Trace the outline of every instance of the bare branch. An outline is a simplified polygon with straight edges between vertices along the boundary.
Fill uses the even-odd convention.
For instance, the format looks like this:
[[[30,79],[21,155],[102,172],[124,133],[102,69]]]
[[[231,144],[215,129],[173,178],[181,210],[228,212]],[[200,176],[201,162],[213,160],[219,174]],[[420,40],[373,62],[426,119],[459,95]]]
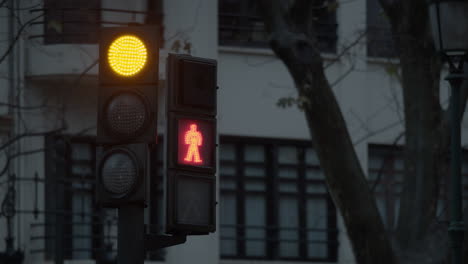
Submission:
[[[334,87],[335,86],[342,81],[353,72],[355,68],[355,64],[352,64],[350,68],[344,73],[340,76],[334,81],[329,85],[332,87]]]
[[[31,19],[22,25],[19,29],[14,39],[2,56],[0,58],[0,65],[4,60],[9,54],[15,45],[22,33],[28,25],[45,15],[43,14],[40,15],[35,17]]]
[[[355,46],[366,36],[367,32],[366,30],[359,35],[357,37],[355,40],[345,47],[343,48],[341,52],[337,54],[337,55],[333,61],[329,63],[324,66],[324,69],[326,69],[331,66],[348,52],[349,52],[349,50]]]
[[[62,127],[62,128],[47,131],[39,132],[29,132],[18,135],[8,140],[3,144],[0,147],[0,151],[3,150],[17,141],[25,137],[29,137],[42,136],[52,133],[55,133],[60,132],[66,129],[67,128]]]
[[[390,155],[386,155],[384,159],[380,168],[379,169],[378,174],[371,188],[371,191],[374,192],[382,177],[384,169],[385,169],[385,163],[391,158]],[[395,139],[391,146],[392,147],[396,147],[400,139],[404,136],[405,132],[403,130]]]
[[[11,161],[16,158],[23,156],[25,156],[43,152],[55,146],[56,145],[54,145],[43,148],[36,149],[24,151],[13,154],[6,157],[6,161],[3,167],[0,171],[0,177],[4,175],[8,168]],[[14,138],[14,141],[11,141],[10,145],[21,138],[24,137],[39,136],[56,133],[62,131],[59,129],[46,132],[31,133],[27,134],[26,133]],[[84,129],[78,132],[73,134],[73,136],[79,136],[85,134],[91,130],[96,128],[95,126],[91,126]],[[10,142],[9,140],[7,143],[6,143],[0,147],[0,151],[4,149],[6,146],[4,145]]]
[[[369,138],[378,134],[386,131],[394,127],[402,124],[402,122],[403,121],[399,120],[395,122],[394,122],[379,129],[371,132],[357,140],[353,143],[353,145],[357,145],[361,143]]]
[[[1,9],[8,0],[3,0],[0,4],[0,7]],[[7,7],[7,6],[6,5],[6,7]]]

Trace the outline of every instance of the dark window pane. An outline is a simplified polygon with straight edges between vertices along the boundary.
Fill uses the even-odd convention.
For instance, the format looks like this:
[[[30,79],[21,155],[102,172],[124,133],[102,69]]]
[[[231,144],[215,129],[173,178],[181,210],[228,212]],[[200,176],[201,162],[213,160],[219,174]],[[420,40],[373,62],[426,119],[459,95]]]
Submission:
[[[265,156],[264,150],[263,146],[259,145],[250,145],[245,147],[244,155],[245,157],[245,161],[250,162],[264,162]]]
[[[279,252],[282,257],[299,257],[299,234],[298,229],[299,225],[298,206],[298,202],[296,198],[288,198],[284,197],[280,199],[279,212],[279,227],[280,225],[279,236],[280,241],[279,244]]]
[[[281,178],[286,178],[293,179],[297,178],[298,173],[296,168],[279,168],[278,171],[278,176]]]
[[[268,47],[268,37],[261,13],[261,10],[257,0],[219,0],[219,41],[220,45],[258,47]],[[332,10],[327,13],[328,9],[324,9],[320,16],[317,17],[316,28],[318,40],[318,46],[321,51],[334,53],[336,50],[336,44],[337,36],[336,31],[337,27],[336,22],[336,10]]]
[[[396,49],[394,44],[389,21],[385,13],[381,7],[380,8],[379,0],[367,0],[367,53],[369,57],[396,57],[397,55]]]
[[[305,142],[300,146],[283,141],[279,144],[274,140],[255,140],[246,140],[230,138],[228,143],[222,143],[221,148],[227,154],[239,150],[238,156],[234,155],[220,160],[220,194],[221,242],[220,249],[222,258],[235,258],[277,260],[298,260],[305,261],[312,260],[335,261],[336,244],[328,245],[328,239],[336,241],[336,222],[333,218],[335,214],[328,215],[330,201],[322,173],[315,153],[309,146],[310,142]],[[221,138],[221,142],[226,141]]]
[[[220,146],[219,155],[219,159],[222,161],[231,161],[235,160],[235,145],[231,144],[223,144]]]
[[[75,43],[97,43],[98,39],[98,35],[100,16],[101,0],[89,0],[85,1],[75,0],[45,0],[44,5],[45,9],[44,40],[46,44]]]
[[[281,146],[283,147],[278,147],[278,162],[281,164],[297,164],[298,162],[297,148],[292,146]]]
[[[306,207],[307,215],[307,227],[308,253],[309,257],[316,258],[324,258],[328,255],[327,248],[327,211],[326,200],[322,199],[308,199]]]
[[[220,229],[221,243],[220,247],[221,255],[235,256],[237,253],[236,240],[237,242],[236,226],[236,222],[237,216],[235,194],[222,194],[220,200],[220,222],[221,231]]]
[[[257,195],[250,195],[246,197],[245,206],[245,221],[246,227],[245,232],[246,242],[245,240],[246,254],[248,256],[265,256],[266,250],[266,245],[265,241],[266,235],[265,229],[266,211],[265,198],[261,196]]]

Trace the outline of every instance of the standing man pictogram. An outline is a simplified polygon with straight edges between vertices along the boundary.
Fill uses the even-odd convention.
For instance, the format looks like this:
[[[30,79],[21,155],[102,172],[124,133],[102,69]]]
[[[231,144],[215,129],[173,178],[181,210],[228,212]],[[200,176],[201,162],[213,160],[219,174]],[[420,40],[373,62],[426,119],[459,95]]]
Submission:
[[[189,145],[186,157],[184,159],[185,161],[197,163],[202,163],[199,152],[199,148],[202,144],[202,134],[198,131],[197,130],[197,125],[195,124],[191,124],[190,126],[190,130],[186,132],[184,137],[186,146],[187,145]]]

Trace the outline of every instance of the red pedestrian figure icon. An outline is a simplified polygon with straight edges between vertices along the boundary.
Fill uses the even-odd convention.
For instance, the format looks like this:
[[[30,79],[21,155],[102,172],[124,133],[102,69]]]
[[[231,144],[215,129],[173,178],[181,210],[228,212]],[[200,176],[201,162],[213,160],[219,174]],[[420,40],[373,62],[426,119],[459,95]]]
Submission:
[[[189,130],[185,133],[184,140],[186,145],[189,145],[186,157],[184,159],[185,161],[197,163],[202,163],[202,159],[200,157],[199,150],[199,146],[203,145],[202,144],[202,134],[198,131],[197,130],[197,125],[195,124],[191,124],[190,126],[190,130]]]

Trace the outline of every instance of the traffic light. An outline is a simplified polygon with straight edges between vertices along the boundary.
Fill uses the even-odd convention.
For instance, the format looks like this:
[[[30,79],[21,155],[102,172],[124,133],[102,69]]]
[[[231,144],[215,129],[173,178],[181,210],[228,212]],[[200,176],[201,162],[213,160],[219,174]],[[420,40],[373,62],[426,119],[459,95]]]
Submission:
[[[98,110],[97,125],[97,142],[99,146],[97,150],[97,201],[104,206],[115,207],[131,203],[145,203],[146,195],[146,179],[149,172],[149,151],[148,144],[155,143],[157,132],[157,101],[159,53],[157,45],[158,27],[138,26],[125,27],[102,28],[100,33]]]
[[[169,54],[167,69],[168,73],[167,128],[167,194],[166,232],[170,234],[204,234],[215,231],[216,195],[216,180],[215,176],[216,168],[216,85],[217,64],[215,60],[194,57],[187,55]]]

